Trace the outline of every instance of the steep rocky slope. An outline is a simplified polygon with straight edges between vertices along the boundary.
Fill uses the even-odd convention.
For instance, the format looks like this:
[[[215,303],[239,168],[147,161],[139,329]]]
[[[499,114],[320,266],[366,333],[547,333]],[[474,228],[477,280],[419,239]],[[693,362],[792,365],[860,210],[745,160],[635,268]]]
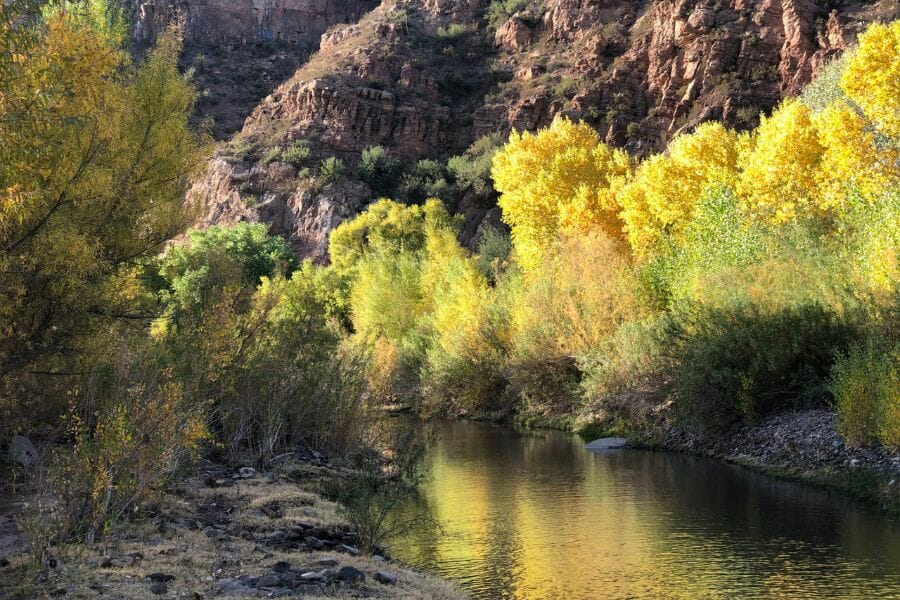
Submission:
[[[234,4],[188,0],[180,5],[192,47],[229,48],[219,60],[230,61],[249,44],[275,43],[303,66],[285,80],[275,51],[260,91],[272,90],[248,115],[241,129],[220,152],[193,191],[203,210],[202,224],[261,219],[290,240],[299,254],[323,261],[328,230],[363,207],[376,194],[355,176],[353,167],[364,148],[379,144],[401,159],[447,158],[485,134],[544,126],[561,113],[594,125],[609,142],[641,155],[661,148],[675,135],[711,118],[741,129],[755,125],[760,111],[769,110],[783,97],[797,93],[829,59],[848,47],[868,21],[896,18],[896,3],[822,0],[649,0],[643,3],[601,0],[385,0],[380,4],[342,0],[255,0]],[[467,237],[487,214],[496,219],[490,195],[455,192],[445,199],[466,216]],[[173,3],[154,1],[138,5],[136,32],[148,40],[175,11]],[[312,151],[304,163],[280,161],[271,148],[285,149],[303,140]],[[345,167],[340,178],[319,176],[319,160],[339,156]],[[216,99],[215,89],[207,91],[207,104]]]

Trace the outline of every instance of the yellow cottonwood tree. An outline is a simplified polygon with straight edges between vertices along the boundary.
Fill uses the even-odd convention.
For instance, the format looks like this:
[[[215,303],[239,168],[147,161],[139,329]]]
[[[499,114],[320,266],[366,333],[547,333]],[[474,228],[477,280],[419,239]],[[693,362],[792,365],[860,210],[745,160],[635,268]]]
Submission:
[[[738,164],[741,172],[737,185],[737,190],[743,206],[749,214],[773,223],[785,223],[804,215],[821,214],[822,208],[819,196],[818,181],[820,165],[825,149],[820,140],[809,108],[797,100],[788,100],[783,103],[768,117],[763,117],[759,126],[753,133],[748,148],[739,156]]]
[[[678,136],[669,144],[666,153],[651,156],[639,165],[632,180],[620,191],[619,200],[622,207],[622,217],[632,249],[639,256],[645,256],[665,231],[676,235],[690,218],[704,190],[712,184],[733,182],[738,152],[738,135],[716,122],[708,122],[699,126],[691,133]]]
[[[841,87],[850,99],[858,105],[869,119],[874,123],[882,134],[893,138],[895,145],[900,137],[900,110],[898,110],[898,98],[900,98],[900,19],[887,25],[873,24],[859,37],[859,43],[850,60],[841,78]]]
[[[513,131],[508,142],[493,158],[492,177],[500,197],[499,202],[506,222],[511,226],[513,243],[521,266],[527,270],[538,266],[546,252],[555,241],[561,229],[585,230],[597,225],[614,236],[622,235],[615,195],[610,189],[629,173],[629,159],[624,152],[607,148],[592,128],[583,123],[574,123],[564,118],[557,118],[551,126],[534,133]]]
[[[118,47],[119,38],[84,16],[61,9],[47,12],[44,21],[29,28],[22,25],[20,5],[4,3],[0,10],[0,49],[0,60],[0,184],[0,375],[8,387],[20,379],[9,375],[65,370],[70,360],[84,355],[111,323],[142,315],[136,300],[141,291],[134,276],[139,261],[158,252],[164,242],[180,232],[189,220],[182,205],[185,188],[205,157],[206,137],[188,128],[195,91],[176,70],[181,45],[179,32],[173,29],[161,36],[157,45],[139,65],[133,65],[128,54]]]

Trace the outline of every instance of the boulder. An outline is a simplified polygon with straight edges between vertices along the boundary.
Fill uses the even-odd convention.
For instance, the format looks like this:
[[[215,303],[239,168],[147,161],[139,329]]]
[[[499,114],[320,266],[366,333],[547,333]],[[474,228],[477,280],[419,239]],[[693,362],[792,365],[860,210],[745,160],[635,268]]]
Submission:
[[[397,577],[391,573],[384,571],[376,571],[374,577],[377,582],[388,585],[395,585],[397,582]]]
[[[531,40],[533,32],[531,28],[521,19],[517,17],[512,17],[496,31],[494,42],[496,46],[507,50],[516,51],[520,51],[524,49]]]
[[[365,574],[360,570],[350,566],[345,566],[340,569],[337,576],[338,580],[352,583],[365,581]]]
[[[628,442],[625,438],[617,437],[609,437],[607,438],[601,438],[588,443],[585,448],[589,450],[603,450],[624,448]]]
[[[9,445],[8,454],[11,461],[20,465],[26,466],[30,466],[34,464],[38,458],[38,454],[36,449],[32,443],[27,437],[17,435],[12,437]]]

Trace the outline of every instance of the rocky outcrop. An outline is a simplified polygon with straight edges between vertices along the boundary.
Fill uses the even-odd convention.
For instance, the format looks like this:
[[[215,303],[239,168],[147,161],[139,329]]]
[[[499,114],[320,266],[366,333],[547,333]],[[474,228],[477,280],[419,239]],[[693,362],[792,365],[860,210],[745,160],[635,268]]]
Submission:
[[[498,128],[498,122],[507,128],[544,126],[560,113],[587,120],[602,131],[607,141],[641,153],[661,148],[675,135],[709,119],[720,119],[732,127],[745,128],[755,125],[760,111],[771,110],[783,97],[798,94],[826,62],[848,47],[861,28],[875,16],[897,13],[883,2],[872,5],[845,3],[830,12],[811,0],[655,0],[644,8],[614,0],[549,0],[536,26],[531,28],[517,14],[497,30],[495,44],[507,52],[500,62],[515,76],[501,104],[487,103],[476,117],[478,133]],[[543,75],[547,85],[533,85]],[[560,88],[572,91],[561,99]]]
[[[161,30],[177,18],[183,19],[186,39],[191,42],[213,44],[245,44],[258,41],[276,41],[291,45],[318,43],[319,38],[331,25],[353,22],[379,4],[374,0],[136,0],[134,7],[135,18],[134,35],[137,42],[149,42],[155,39]]]
[[[343,85],[321,80],[294,83],[275,92],[247,119],[245,129],[252,130],[274,122],[294,135],[307,137],[314,133],[321,148],[334,154],[358,153],[371,145],[390,145],[400,156],[413,157],[434,154],[440,147],[442,125],[448,121],[447,108],[418,101],[404,101],[393,93],[369,87]]]
[[[296,180],[297,169],[285,163],[253,164],[217,156],[212,162],[205,177],[193,186],[190,195],[199,205],[201,217],[198,226],[234,224],[240,222],[267,222],[271,234],[286,238],[297,255],[321,263],[327,260],[328,233],[344,220],[358,213],[370,198],[372,192],[361,182],[345,181],[324,185],[311,178]]]
[[[659,150],[673,137],[708,119],[719,119],[734,128],[750,128],[785,96],[797,94],[826,62],[849,46],[868,21],[895,17],[898,9],[885,0],[865,4],[850,0],[829,11],[813,0],[653,0],[643,4],[611,0],[532,0],[493,31],[486,29],[487,0],[385,0],[379,5],[341,0],[267,0],[215,9],[215,4],[193,5],[188,0],[188,34],[199,39],[280,39],[290,43],[317,34],[319,50],[298,71],[263,98],[245,120],[237,142],[256,147],[254,156],[235,163],[216,159],[194,191],[205,208],[203,223],[264,219],[274,232],[286,235],[300,255],[323,261],[328,230],[371,200],[366,186],[349,180],[327,187],[300,181],[287,165],[262,164],[266,150],[306,140],[314,153],[312,167],[325,157],[340,156],[350,168],[365,148],[379,144],[401,159],[442,158],[458,152],[484,134],[541,128],[561,114],[584,120],[599,130],[606,141],[640,155]],[[455,207],[465,215],[465,239],[473,239],[483,219],[499,220],[484,199],[461,198]],[[140,21],[148,32],[158,20],[156,7]],[[240,26],[229,30],[222,19],[239,21]]]

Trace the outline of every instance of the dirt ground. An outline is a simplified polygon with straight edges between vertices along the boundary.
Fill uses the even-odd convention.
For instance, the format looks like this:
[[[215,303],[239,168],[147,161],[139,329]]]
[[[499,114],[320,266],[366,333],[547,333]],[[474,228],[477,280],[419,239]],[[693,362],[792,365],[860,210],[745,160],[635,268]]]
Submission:
[[[179,482],[166,496],[154,516],[122,524],[101,543],[57,550],[53,558],[54,567],[40,573],[27,552],[8,558],[9,564],[0,568],[0,599],[87,598],[118,600],[177,598],[196,600],[220,598],[244,599],[277,597],[310,598],[458,599],[466,595],[454,584],[416,572],[380,556],[358,555],[354,534],[339,515],[336,505],[310,490],[333,471],[329,465],[288,460],[262,473],[249,468],[229,469],[208,465],[196,474]]]

